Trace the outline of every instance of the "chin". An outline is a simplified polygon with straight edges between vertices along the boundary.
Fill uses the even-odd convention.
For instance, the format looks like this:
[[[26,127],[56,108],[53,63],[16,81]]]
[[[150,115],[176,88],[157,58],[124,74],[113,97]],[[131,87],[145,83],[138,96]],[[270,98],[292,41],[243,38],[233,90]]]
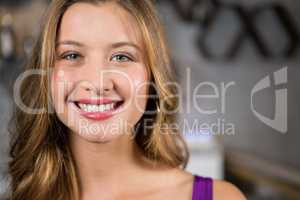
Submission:
[[[83,134],[73,133],[77,135],[78,135],[80,139],[81,137],[81,139],[91,143],[106,143],[110,142],[114,140],[120,136],[120,134],[118,135],[112,135],[100,133],[98,134],[88,134],[90,133]]]
[[[109,123],[104,123],[91,122],[87,123],[84,123],[79,126],[77,126],[73,128],[72,129],[73,134],[75,134],[80,137],[80,138],[90,142],[100,142],[100,143],[104,142],[108,142],[113,140],[128,132],[128,131],[125,126],[122,125],[122,123],[111,122]]]

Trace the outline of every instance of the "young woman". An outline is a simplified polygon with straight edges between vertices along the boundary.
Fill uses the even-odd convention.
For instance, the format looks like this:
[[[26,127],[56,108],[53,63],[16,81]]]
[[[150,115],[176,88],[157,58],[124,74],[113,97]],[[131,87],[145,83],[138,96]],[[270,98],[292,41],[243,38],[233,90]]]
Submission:
[[[166,199],[179,200],[206,200],[217,199],[240,200],[245,199],[238,189],[229,183],[202,177],[184,171],[189,156],[186,144],[178,130],[165,127],[176,122],[176,109],[178,105],[177,90],[173,83],[172,72],[162,29],[153,6],[150,0],[54,0],[50,6],[42,32],[26,71],[43,72],[39,75],[28,76],[21,84],[20,97],[23,107],[19,107],[14,118],[16,126],[11,131],[13,136],[11,152],[12,159],[9,168],[11,179],[11,191],[8,199],[15,200],[160,200]]]

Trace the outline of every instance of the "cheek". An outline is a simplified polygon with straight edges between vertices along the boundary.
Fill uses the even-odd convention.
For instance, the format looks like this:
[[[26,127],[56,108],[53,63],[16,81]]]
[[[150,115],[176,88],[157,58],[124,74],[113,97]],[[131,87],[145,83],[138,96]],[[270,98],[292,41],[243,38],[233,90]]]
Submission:
[[[133,97],[134,97],[138,94],[146,94],[147,91],[146,91],[148,84],[148,82],[147,71],[145,67],[144,67],[137,68],[139,69],[129,71],[129,73],[128,74],[131,79],[132,83],[132,87],[134,91],[134,93]]]
[[[139,69],[134,71],[129,75],[132,77],[133,83],[135,88],[141,86],[139,85],[144,84],[148,81],[147,72],[145,68],[141,68],[143,69]]]
[[[115,73],[115,75],[113,78],[115,85],[118,90],[119,94],[127,99],[133,100],[137,93],[141,93],[142,89],[147,87],[141,87],[146,84],[148,80],[147,77],[147,73],[146,69],[142,66],[135,66],[131,68],[128,68],[120,73]]]
[[[134,70],[130,70],[128,73],[130,78],[131,78],[133,85],[134,89],[139,88],[143,85],[148,85],[146,84],[148,81],[148,77],[146,67],[140,67]]]
[[[58,73],[56,72],[58,71],[54,71],[51,75],[51,96],[55,104],[56,104],[57,101],[59,96],[59,83],[61,80]]]
[[[133,93],[131,96],[131,102],[136,110],[137,110],[141,113],[145,112],[145,108],[148,97],[149,79],[148,81],[147,71],[145,67],[143,68],[139,68],[138,70],[130,71],[129,76],[131,77],[133,86]]]
[[[55,69],[52,74],[51,77],[51,96],[53,100],[54,104],[54,105],[57,109],[58,105],[63,105],[68,91],[68,89],[72,82],[73,81],[69,78],[73,76],[67,75],[69,74],[64,71]]]

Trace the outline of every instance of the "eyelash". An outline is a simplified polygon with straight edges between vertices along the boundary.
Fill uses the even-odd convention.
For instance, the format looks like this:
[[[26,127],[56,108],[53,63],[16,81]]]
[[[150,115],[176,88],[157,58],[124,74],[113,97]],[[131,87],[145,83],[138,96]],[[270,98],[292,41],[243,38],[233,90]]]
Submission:
[[[76,58],[80,58],[83,57],[83,56],[76,52],[68,52],[63,54],[59,57],[62,59],[69,60],[76,60]],[[127,55],[123,53],[118,53],[120,54],[116,54],[111,57],[111,60],[113,60],[113,58],[118,57],[124,57],[128,60],[124,61],[119,61],[122,62],[132,62],[135,60],[132,57],[132,56]],[[71,55],[73,58],[70,58]],[[75,56],[75,59],[74,57],[72,56]]]
[[[69,60],[73,60],[77,58],[67,58],[71,56],[82,57],[79,53],[73,52],[68,52],[63,54],[59,57],[62,59]]]
[[[124,57],[128,59],[125,61],[119,61],[122,62],[133,62],[134,60],[132,57],[132,56],[127,55],[123,53],[118,53],[120,54],[116,54],[112,56],[111,60],[115,57]]]

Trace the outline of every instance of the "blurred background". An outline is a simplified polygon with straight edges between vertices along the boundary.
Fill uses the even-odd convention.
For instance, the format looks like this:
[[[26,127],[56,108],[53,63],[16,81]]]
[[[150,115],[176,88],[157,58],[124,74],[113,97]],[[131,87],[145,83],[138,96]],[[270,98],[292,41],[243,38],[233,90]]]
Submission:
[[[181,87],[180,93],[181,101],[179,123],[191,151],[191,158],[186,170],[196,174],[230,181],[239,187],[246,195],[249,200],[300,200],[300,94],[300,55],[299,51],[300,41],[300,1],[293,0],[160,0],[156,4],[166,32],[174,69]],[[6,175],[8,156],[8,141],[7,124],[11,114],[13,87],[14,82],[24,67],[39,32],[41,20],[50,1],[43,0],[0,0],[0,135],[0,193],[4,192],[7,186]]]

